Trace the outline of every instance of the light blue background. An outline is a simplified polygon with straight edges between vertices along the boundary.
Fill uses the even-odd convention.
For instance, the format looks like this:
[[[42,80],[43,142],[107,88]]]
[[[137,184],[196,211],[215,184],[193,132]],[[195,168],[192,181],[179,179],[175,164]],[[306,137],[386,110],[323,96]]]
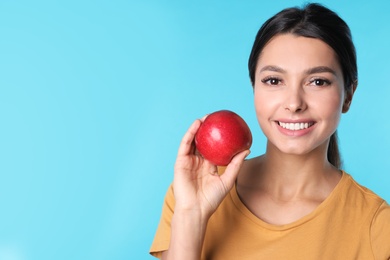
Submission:
[[[183,134],[194,119],[219,109],[230,109],[240,114],[251,127],[254,137],[251,157],[264,152],[265,140],[258,126],[253,108],[252,93],[247,70],[247,59],[256,33],[260,25],[273,14],[285,7],[301,5],[304,1],[97,1],[15,1],[1,0],[0,6],[0,259],[12,260],[127,259],[151,259],[148,253],[159,219],[164,194],[172,179],[172,172],[178,145]],[[389,114],[390,85],[389,81],[390,61],[389,43],[390,22],[388,1],[334,1],[321,2],[339,13],[350,24],[358,52],[359,74],[359,86],[350,112],[342,117],[339,134],[346,171],[390,202]]]

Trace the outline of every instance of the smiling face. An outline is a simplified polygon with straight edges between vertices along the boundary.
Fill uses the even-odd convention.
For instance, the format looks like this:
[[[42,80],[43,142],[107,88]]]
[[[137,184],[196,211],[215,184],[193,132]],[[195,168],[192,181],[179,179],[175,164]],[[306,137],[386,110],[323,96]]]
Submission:
[[[346,112],[349,106],[345,102],[344,80],[341,68],[336,55],[332,48],[322,41],[318,39],[304,37],[291,34],[281,34],[272,38],[263,49],[257,64],[254,86],[254,98],[257,117],[259,123],[268,140],[268,149],[277,149],[284,153],[301,155],[306,154],[316,149],[327,149],[330,136],[336,131],[342,112]]]

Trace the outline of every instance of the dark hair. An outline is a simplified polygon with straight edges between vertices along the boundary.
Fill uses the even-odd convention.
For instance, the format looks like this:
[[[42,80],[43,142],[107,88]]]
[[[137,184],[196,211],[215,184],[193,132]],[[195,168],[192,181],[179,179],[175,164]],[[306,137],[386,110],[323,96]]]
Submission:
[[[252,85],[254,85],[257,62],[264,47],[275,35],[289,33],[300,36],[319,39],[328,44],[336,53],[342,70],[344,81],[344,90],[351,91],[357,81],[357,68],[356,53],[349,27],[336,13],[319,4],[311,3],[302,8],[288,8],[283,10],[272,17],[265,22],[257,33],[248,62],[249,74]],[[338,146],[337,131],[330,138],[327,157],[330,163],[339,168],[341,167],[341,158]]]

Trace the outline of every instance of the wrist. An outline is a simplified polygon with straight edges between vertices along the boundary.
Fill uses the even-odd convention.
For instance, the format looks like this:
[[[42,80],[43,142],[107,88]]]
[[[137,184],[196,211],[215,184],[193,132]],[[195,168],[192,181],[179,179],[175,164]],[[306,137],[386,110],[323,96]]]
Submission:
[[[192,210],[179,208],[175,207],[174,215],[173,215],[171,223],[171,239],[170,246],[168,251],[169,259],[200,259],[201,252],[206,229],[208,220],[200,211],[196,210]]]
[[[187,219],[192,222],[196,223],[200,225],[207,224],[208,220],[211,216],[214,213],[209,210],[195,207],[183,207],[176,204],[174,210],[174,215],[178,218],[183,218]]]

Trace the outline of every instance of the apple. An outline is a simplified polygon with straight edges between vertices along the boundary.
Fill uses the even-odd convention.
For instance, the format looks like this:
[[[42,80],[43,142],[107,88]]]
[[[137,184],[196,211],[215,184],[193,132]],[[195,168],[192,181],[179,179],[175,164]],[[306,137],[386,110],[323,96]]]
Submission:
[[[237,114],[228,110],[222,110],[211,113],[207,116],[199,128],[195,136],[195,144],[198,151],[205,159],[218,166],[224,166],[228,165],[234,156],[239,153],[250,148],[252,143],[252,134],[246,122]]]

